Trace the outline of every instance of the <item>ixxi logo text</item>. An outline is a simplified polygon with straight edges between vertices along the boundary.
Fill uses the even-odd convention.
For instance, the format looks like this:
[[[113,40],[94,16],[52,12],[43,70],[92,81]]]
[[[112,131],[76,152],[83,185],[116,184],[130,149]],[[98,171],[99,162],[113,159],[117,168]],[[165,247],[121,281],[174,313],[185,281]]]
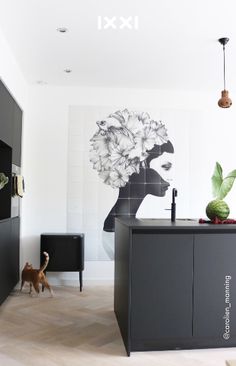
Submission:
[[[97,21],[97,26],[98,30],[110,30],[108,29],[115,30],[126,30],[124,29],[133,30],[137,30],[139,26],[139,17],[137,16],[131,16],[127,17],[121,16],[117,17],[117,16],[110,17],[110,18],[106,16],[98,16]]]

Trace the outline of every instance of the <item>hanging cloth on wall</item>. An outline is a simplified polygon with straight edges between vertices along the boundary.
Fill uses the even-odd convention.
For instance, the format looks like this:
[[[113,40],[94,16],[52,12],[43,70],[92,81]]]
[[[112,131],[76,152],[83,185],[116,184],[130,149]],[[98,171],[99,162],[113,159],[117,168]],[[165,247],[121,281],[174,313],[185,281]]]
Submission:
[[[24,179],[22,175],[18,175],[14,174],[12,177],[12,196],[18,196],[22,198],[24,193],[25,189]]]
[[[17,184],[16,189],[16,194],[21,197],[23,197],[24,189],[24,184],[23,182],[24,180],[22,175],[16,175]]]

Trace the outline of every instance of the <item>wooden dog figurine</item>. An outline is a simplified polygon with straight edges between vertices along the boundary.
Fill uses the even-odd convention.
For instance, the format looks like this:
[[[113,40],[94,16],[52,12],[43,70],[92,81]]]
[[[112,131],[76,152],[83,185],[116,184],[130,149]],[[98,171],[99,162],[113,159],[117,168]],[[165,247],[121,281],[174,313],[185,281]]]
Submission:
[[[22,275],[21,288],[20,290],[21,292],[25,282],[29,282],[30,284],[30,295],[32,292],[32,286],[33,286],[35,290],[39,295],[40,289],[39,291],[39,286],[40,282],[42,284],[42,288],[46,287],[50,292],[53,297],[53,292],[50,286],[44,273],[43,272],[46,268],[48,264],[49,260],[49,256],[47,252],[44,252],[45,257],[45,261],[41,268],[39,269],[33,269],[32,264],[26,263],[22,271]]]

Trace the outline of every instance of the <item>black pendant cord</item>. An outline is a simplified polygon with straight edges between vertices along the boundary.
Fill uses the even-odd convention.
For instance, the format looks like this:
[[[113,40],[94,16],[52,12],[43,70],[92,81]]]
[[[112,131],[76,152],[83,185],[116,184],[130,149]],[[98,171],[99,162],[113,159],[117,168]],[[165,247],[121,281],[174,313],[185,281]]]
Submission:
[[[223,45],[223,63],[224,67],[223,65],[224,75],[224,90],[226,90],[226,85],[225,70],[225,45]]]
[[[232,101],[229,97],[228,95],[229,93],[226,89],[226,71],[225,52],[225,46],[229,40],[229,38],[224,37],[219,39],[218,40],[223,47],[223,71],[224,85],[224,89],[221,93],[221,97],[218,101],[218,106],[222,108],[228,108],[232,105]]]
[[[219,39],[218,40],[223,47],[223,64],[224,80],[224,90],[226,90],[226,79],[225,75],[226,73],[225,58],[225,45],[228,43],[229,39],[230,38],[224,37]]]

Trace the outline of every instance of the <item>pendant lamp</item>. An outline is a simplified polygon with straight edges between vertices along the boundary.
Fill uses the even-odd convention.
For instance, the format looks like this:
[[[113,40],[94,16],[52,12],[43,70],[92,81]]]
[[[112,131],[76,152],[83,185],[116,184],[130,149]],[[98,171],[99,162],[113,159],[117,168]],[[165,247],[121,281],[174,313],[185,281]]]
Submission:
[[[222,108],[229,108],[232,104],[232,100],[229,98],[228,93],[230,93],[226,90],[226,86],[225,69],[225,45],[228,43],[229,39],[229,38],[224,37],[217,40],[223,45],[223,65],[224,83],[224,89],[221,93],[221,97],[218,102],[218,106]]]

